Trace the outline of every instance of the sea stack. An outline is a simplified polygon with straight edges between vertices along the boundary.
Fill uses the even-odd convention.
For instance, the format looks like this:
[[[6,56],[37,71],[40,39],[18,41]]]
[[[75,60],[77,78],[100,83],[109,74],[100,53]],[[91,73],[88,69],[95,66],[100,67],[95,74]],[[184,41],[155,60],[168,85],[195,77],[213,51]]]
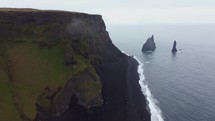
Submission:
[[[144,52],[149,51],[153,51],[157,48],[156,47],[154,40],[154,36],[152,34],[152,36],[148,38],[145,44],[143,45],[142,50]]]
[[[176,53],[177,52],[177,48],[176,47],[177,44],[176,39],[173,44],[172,53]]]

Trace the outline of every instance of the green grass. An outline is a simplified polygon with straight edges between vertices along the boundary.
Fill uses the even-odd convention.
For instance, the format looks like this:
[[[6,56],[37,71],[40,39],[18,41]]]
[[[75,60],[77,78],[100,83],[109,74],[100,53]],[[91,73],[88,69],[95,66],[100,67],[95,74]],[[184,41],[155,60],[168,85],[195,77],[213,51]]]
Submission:
[[[21,118],[19,117],[19,113],[16,109],[14,105],[13,100],[11,93],[11,85],[7,75],[2,69],[0,66],[0,119],[6,121],[21,121]]]
[[[88,60],[82,56],[78,55],[80,56],[76,56],[77,63],[78,62],[80,62],[76,65],[79,65],[77,70],[76,70],[74,74],[78,74],[84,71],[88,71],[86,72],[90,73],[88,74],[94,78],[88,79],[90,80],[85,80],[77,87],[78,91],[80,94],[79,100],[84,103],[84,104],[89,106],[93,101],[94,100],[99,96],[100,96],[102,88],[101,87],[101,83],[99,78],[95,70]]]
[[[80,94],[79,101],[83,102],[86,106],[92,105],[98,103],[100,102],[97,100],[101,100],[97,97],[100,96],[101,92],[101,85],[100,81],[90,80],[84,80],[78,88]]]
[[[58,46],[57,46],[50,48],[39,48],[37,44],[31,43],[8,43],[11,47],[7,52],[7,59],[10,60],[10,64],[12,65],[13,77],[12,87],[14,91],[15,91],[17,95],[15,95],[21,99],[18,103],[23,106],[23,113],[30,118],[33,119],[36,113],[35,105],[36,101],[36,99],[42,92],[46,87],[63,87],[66,82],[71,76],[73,72],[72,68],[64,66],[63,63],[64,62],[62,49]],[[7,97],[11,96],[11,94],[7,93],[3,94],[1,94]],[[5,81],[5,78],[0,80],[4,80],[0,82],[7,82],[9,83],[8,79]],[[3,87],[9,87],[4,84],[1,84],[5,86]],[[4,107],[10,107],[11,103],[10,105]]]
[[[63,61],[64,63],[62,51],[59,47],[54,47],[49,49],[47,48],[39,48],[39,47],[35,45],[35,46],[27,44],[23,44],[25,45],[16,45],[16,47],[12,49],[10,53],[13,55],[8,54],[12,57],[12,60],[14,60],[14,65],[16,65],[16,67],[14,67],[14,85],[18,86],[17,87],[17,90],[20,95],[21,98],[24,105],[24,109],[23,109],[25,114],[30,117],[33,118],[36,112],[35,107],[36,99],[39,94],[47,87],[60,87],[64,86],[64,85],[70,76],[72,72],[71,68],[63,66]]]
[[[87,58],[82,56],[88,51],[88,45],[87,38],[83,37],[79,42],[74,42],[70,39],[65,31],[64,26],[58,23],[42,25],[28,24],[20,26],[17,26],[13,24],[7,25],[1,25],[7,34],[11,32],[11,36],[5,36],[0,39],[0,119],[6,121],[21,121],[20,114],[24,114],[24,115],[32,120],[34,119],[36,112],[36,108],[35,103],[39,103],[42,107],[43,106],[47,108],[52,105],[50,101],[51,100],[47,100],[46,96],[52,95],[55,90],[60,87],[63,88],[66,83],[70,78],[78,76],[82,72],[86,71],[94,78],[84,81],[77,87],[80,94],[80,100],[87,105],[91,105],[92,101],[101,96],[101,83],[99,78],[95,70]],[[67,66],[64,65],[65,60],[64,53],[65,49],[70,48],[74,54],[74,58],[75,64]],[[44,91],[48,86],[51,90],[50,92]],[[9,79],[9,75],[7,69],[9,69],[11,73]],[[42,44],[43,46],[38,46]]]
[[[1,84],[5,88],[0,88],[7,91],[0,91],[3,92],[8,92],[0,94],[6,97],[8,97],[4,99],[11,97],[10,91],[15,92],[15,98],[17,98],[16,103],[18,103],[20,108],[25,115],[31,119],[33,119],[36,113],[36,109],[35,104],[39,95],[43,92],[46,87],[54,88],[63,87],[67,81],[69,79],[87,70],[89,74],[96,78],[92,80],[86,80],[78,86],[80,93],[80,100],[88,105],[96,97],[101,94],[101,86],[99,78],[94,69],[90,63],[87,59],[80,55],[76,55],[75,58],[76,64],[72,66],[64,66],[64,62],[63,49],[59,46],[54,46],[50,48],[40,47],[37,44],[30,42],[17,43],[9,42],[0,43],[1,47],[1,53],[4,53],[1,60],[0,65],[11,65],[11,69],[13,73],[13,80],[8,80],[8,76],[5,70],[2,68],[1,74],[3,74],[6,76],[1,76],[1,83],[6,82],[9,84]],[[52,105],[45,97],[40,97],[38,103],[45,107]],[[16,111],[13,105],[13,100],[10,100],[11,103],[5,103],[5,108],[0,108],[0,111],[2,111],[9,107],[13,106],[13,111]],[[4,61],[3,57],[6,58]],[[11,87],[12,89],[8,88]]]

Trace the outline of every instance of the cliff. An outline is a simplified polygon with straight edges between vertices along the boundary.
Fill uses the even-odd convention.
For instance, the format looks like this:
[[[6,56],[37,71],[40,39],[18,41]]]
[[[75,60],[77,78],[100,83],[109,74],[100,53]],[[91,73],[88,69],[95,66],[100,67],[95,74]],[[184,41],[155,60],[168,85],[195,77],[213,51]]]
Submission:
[[[1,98],[0,103],[0,119],[6,121],[10,121],[14,120],[18,121],[61,120],[61,118],[82,120],[80,114],[90,115],[86,120],[92,120],[96,118],[105,120],[104,116],[110,116],[109,121],[124,119],[130,121],[135,114],[132,108],[138,107],[135,103],[139,103],[143,106],[134,110],[137,111],[142,111],[141,115],[136,116],[141,119],[150,120],[148,112],[146,110],[146,102],[144,97],[141,93],[138,83],[138,76],[135,70],[133,75],[129,75],[134,78],[134,82],[127,82],[132,80],[127,78],[128,72],[121,69],[129,70],[128,68],[136,69],[137,65],[135,60],[125,55],[115,47],[110,39],[103,20],[100,15],[92,15],[80,13],[61,11],[44,11],[33,9],[13,9],[5,8],[0,10],[0,66],[0,94]],[[133,93],[141,100],[137,101],[132,99],[129,93]],[[130,83],[134,83],[135,87],[130,88]],[[118,114],[110,114],[118,111]],[[132,112],[127,117],[128,112]],[[89,113],[90,109],[93,114]],[[69,112],[69,116],[65,115]],[[99,116],[94,114],[101,114]],[[127,65],[132,65],[131,67]]]
[[[143,53],[144,52],[149,51],[154,51],[156,49],[156,45],[154,41],[154,37],[152,34],[152,36],[148,38],[146,42],[144,44],[142,48]]]

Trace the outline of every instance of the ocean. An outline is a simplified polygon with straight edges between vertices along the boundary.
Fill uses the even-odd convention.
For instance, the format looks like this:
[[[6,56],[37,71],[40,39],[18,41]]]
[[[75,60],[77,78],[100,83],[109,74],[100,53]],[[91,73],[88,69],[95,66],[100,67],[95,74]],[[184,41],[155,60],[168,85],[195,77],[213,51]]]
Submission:
[[[140,83],[143,93],[147,98],[149,109],[152,114],[152,121],[215,121],[215,25],[205,24],[182,24],[178,25],[170,24],[163,25],[157,24],[151,24],[149,25],[107,25],[107,29],[114,44],[121,50],[130,55],[136,57],[140,64],[138,68],[138,72],[140,76]],[[157,48],[154,52],[142,53],[141,50],[142,46],[151,35],[154,35],[155,41]],[[173,55],[171,51],[175,39],[177,42],[177,49],[181,49],[182,51]]]

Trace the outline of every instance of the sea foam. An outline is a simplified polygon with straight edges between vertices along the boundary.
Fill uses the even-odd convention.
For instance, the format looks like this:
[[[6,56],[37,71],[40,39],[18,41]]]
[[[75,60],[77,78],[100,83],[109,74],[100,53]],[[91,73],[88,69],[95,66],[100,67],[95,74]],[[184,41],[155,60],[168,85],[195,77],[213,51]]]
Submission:
[[[150,91],[150,90],[146,82],[145,77],[143,73],[144,73],[143,67],[143,63],[142,63],[138,60],[136,56],[133,56],[134,60],[135,58],[139,64],[138,67],[139,81],[140,87],[141,85],[141,90],[144,95],[145,96],[147,101],[148,101],[148,105],[151,115],[151,121],[164,121],[163,117],[162,116],[162,112],[158,106],[157,107],[156,102],[158,102],[153,96]],[[129,56],[128,54],[123,51],[122,52]]]
[[[145,80],[145,77],[143,73],[144,72],[143,68],[143,64],[134,56],[134,60],[135,58],[138,62],[139,63],[138,67],[139,81],[139,85],[140,83],[142,93],[144,94],[148,102],[149,109],[151,114],[151,121],[164,121],[163,117],[162,116],[162,112],[156,104],[157,101],[156,101],[151,93],[149,88]]]

